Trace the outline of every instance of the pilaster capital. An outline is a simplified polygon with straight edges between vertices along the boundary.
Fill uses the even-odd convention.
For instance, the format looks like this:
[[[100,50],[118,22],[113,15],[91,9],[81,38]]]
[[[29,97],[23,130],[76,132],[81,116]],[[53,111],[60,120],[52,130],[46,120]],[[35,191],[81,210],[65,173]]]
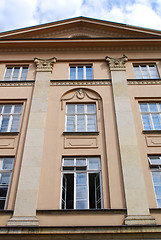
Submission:
[[[128,60],[128,58],[124,53],[123,57],[117,58],[112,58],[108,56],[105,57],[105,59],[109,64],[110,70],[125,70],[125,64]]]
[[[48,59],[41,59],[36,57],[35,56],[34,61],[36,65],[36,71],[39,72],[37,71],[46,72],[52,72],[53,66],[53,65],[56,61],[56,58],[55,57]]]

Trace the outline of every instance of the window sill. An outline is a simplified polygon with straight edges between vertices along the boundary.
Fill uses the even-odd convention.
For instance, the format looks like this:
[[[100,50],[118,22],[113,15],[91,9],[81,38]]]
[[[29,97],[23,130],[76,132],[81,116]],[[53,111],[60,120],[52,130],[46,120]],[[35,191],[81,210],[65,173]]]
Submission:
[[[20,132],[0,132],[0,136],[17,136],[19,133]]]
[[[161,130],[143,130],[143,134],[161,134]]]
[[[86,135],[99,135],[99,132],[63,132],[63,135],[81,135],[79,136]]]

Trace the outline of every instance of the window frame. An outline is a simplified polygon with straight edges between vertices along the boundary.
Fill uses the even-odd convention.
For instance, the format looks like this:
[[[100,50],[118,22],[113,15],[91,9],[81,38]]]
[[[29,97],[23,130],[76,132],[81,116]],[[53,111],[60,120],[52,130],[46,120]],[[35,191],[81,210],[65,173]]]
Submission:
[[[94,133],[98,131],[98,126],[97,122],[98,124],[97,117],[97,107],[96,102],[90,102],[84,103],[84,102],[79,103],[75,103],[69,102],[71,103],[66,103],[65,118],[65,133],[68,133],[72,131],[67,131],[68,126],[67,124],[67,120],[68,116],[73,116],[74,118],[74,131],[71,132],[74,133],[78,133],[87,132],[85,133],[91,132],[89,133]],[[84,116],[85,118],[85,131],[77,131],[78,129],[78,116]],[[93,131],[88,131],[88,116],[94,116],[95,125],[93,126],[95,126],[95,130]],[[87,105],[94,105],[95,107],[95,112],[93,113],[88,113],[87,110]],[[85,112],[81,113],[77,113],[77,106],[79,105],[84,105]],[[67,112],[68,110],[68,106],[70,105],[75,105],[75,112],[73,113],[69,113]]]
[[[18,65],[14,65],[13,67],[13,65],[9,66],[9,65],[5,67],[4,78],[3,76],[3,81],[26,81],[27,79],[28,72],[29,66],[27,65],[20,65],[22,66]],[[17,79],[14,80],[13,77],[14,72],[15,68],[19,68],[18,76]],[[5,79],[7,71],[7,69],[8,69],[10,68],[12,69],[11,72],[9,79]],[[25,77],[25,79],[21,79],[23,71],[23,68],[27,68],[27,73]]]
[[[21,120],[23,109],[23,102],[19,103],[15,102],[17,103],[0,103],[0,106],[2,106],[2,109],[0,111],[0,133],[10,133],[19,132]],[[5,131],[1,131],[1,129],[3,125],[2,121],[4,116],[10,117],[9,118],[7,126],[7,130]],[[19,116],[18,125],[17,127],[18,131],[11,131],[13,126],[14,115],[15,116]],[[6,105],[11,106],[11,111],[8,113],[4,113],[5,106],[8,106]],[[17,113],[14,112],[15,108],[15,106],[17,106],[20,105],[21,107],[21,112]]]
[[[8,157],[0,157],[0,159],[4,159],[11,158],[13,160],[12,169],[0,169],[0,174],[6,173],[10,173],[9,181],[8,185],[6,184],[0,184],[0,189],[2,186],[2,188],[6,186],[7,186],[7,190],[6,197],[0,197],[0,200],[4,200],[5,201],[4,206],[4,208],[2,209],[1,207],[0,210],[1,210],[5,210],[8,202],[8,197],[10,189],[11,182],[12,178],[14,165],[15,161],[15,158],[10,156]]]
[[[161,187],[161,155],[149,155],[148,158],[150,168],[153,185],[155,196],[156,201],[158,209],[159,208],[161,208],[161,204],[160,202],[160,206],[158,202],[159,199],[161,203],[161,195],[159,196],[157,195],[155,190],[155,186],[159,186]],[[160,174],[160,183],[159,185],[155,183],[154,182],[153,175],[152,173],[156,172],[154,173],[160,173],[159,176]],[[154,164],[151,162],[151,158],[153,157],[156,158],[157,156],[160,160],[160,164]]]
[[[135,74],[135,79],[159,79],[159,73],[157,69],[156,63],[135,63],[134,65],[133,63],[134,76]],[[158,76],[155,78],[153,78],[150,68],[150,65],[153,65],[155,70],[155,74]],[[143,72],[142,69],[143,66],[146,66],[147,71],[146,72],[148,76],[149,77],[144,78]],[[138,67],[139,71],[141,77],[137,77],[136,74],[135,68]]]
[[[69,68],[69,80],[79,80],[77,81],[81,80],[79,81],[84,80],[92,80],[93,78],[93,65],[91,64],[80,64],[78,65],[70,65]],[[78,69],[79,67],[83,67],[83,78],[78,78]],[[92,74],[91,78],[87,78],[87,67],[90,67],[91,69],[91,76]],[[75,68],[75,73],[76,71],[75,75],[75,78],[71,78],[71,68]]]
[[[147,101],[145,102],[139,102],[139,107],[141,115],[141,118],[144,132],[145,131],[160,131],[161,129],[161,102],[159,101]],[[154,122],[152,114],[153,115],[154,115],[158,116],[160,125],[160,128],[158,129],[157,130]],[[149,125],[151,129],[145,129],[145,124],[143,120],[143,116],[147,116],[146,115],[148,116],[149,124]],[[156,104],[157,110],[159,111],[151,111],[150,108],[150,104]],[[148,111],[146,112],[147,111],[142,111],[141,108],[141,104],[147,104]]]
[[[76,156],[69,157],[71,156],[67,156],[62,158],[61,167],[61,180],[60,203],[60,208],[61,210],[99,210],[103,208],[103,200],[102,187],[103,189],[102,182],[102,175],[101,162],[101,158],[98,156],[92,156],[94,157],[92,158],[97,158],[99,159],[100,169],[94,170],[88,170],[90,169],[82,170],[76,170],[76,163],[74,166],[74,170],[63,170],[63,167],[64,159],[73,158],[74,158],[74,162],[76,162],[76,159],[86,159],[86,163],[87,169],[89,165],[88,163],[88,159],[91,158],[93,157],[91,156],[90,157],[84,156],[85,157],[81,156],[75,157]],[[87,177],[87,208],[80,209],[76,208],[76,174],[79,173],[86,173]],[[68,208],[63,209],[62,207],[62,203],[63,199],[62,200],[63,186],[63,179],[64,175],[68,175],[66,174],[73,174],[74,176],[74,194],[73,203],[74,201],[73,209],[66,209]],[[89,188],[90,190],[89,183],[89,174],[92,173],[96,173],[99,175],[100,187],[100,195],[101,201],[100,199],[101,208],[92,208],[90,209],[89,204],[90,204],[89,197]],[[96,202],[95,203],[96,205]]]

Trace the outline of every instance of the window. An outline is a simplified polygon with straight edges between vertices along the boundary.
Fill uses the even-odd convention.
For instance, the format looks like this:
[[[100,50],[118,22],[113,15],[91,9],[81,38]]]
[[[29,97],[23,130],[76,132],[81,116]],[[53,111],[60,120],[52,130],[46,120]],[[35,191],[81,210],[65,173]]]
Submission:
[[[10,105],[1,105],[0,103],[0,132],[18,132],[22,109],[22,104]]]
[[[7,197],[10,183],[12,171],[14,160],[15,159],[10,157],[6,157],[4,158],[0,158],[0,209],[4,209],[6,204]]]
[[[156,198],[158,206],[159,207],[161,207],[161,156],[149,156],[149,160],[151,171],[154,187]]]
[[[101,188],[101,175],[100,158],[98,157],[66,157],[63,159],[62,166],[62,191],[61,208],[64,209],[101,209],[102,205]]]
[[[134,65],[135,78],[138,79],[158,79],[159,77],[156,67],[156,65],[154,64],[150,64],[148,65],[144,64],[142,65]]]
[[[96,116],[96,105],[94,104],[67,104],[66,107],[66,131],[69,132],[95,132],[97,131]]]
[[[21,67],[17,66],[15,67],[6,67],[5,75],[4,77],[4,81],[18,81],[16,80],[24,81],[26,80],[28,71],[28,67],[26,66]]]
[[[144,130],[161,130],[161,103],[140,103],[140,107],[142,118],[142,119]]]
[[[86,79],[84,80],[92,79],[93,77],[92,70],[92,66],[88,65],[89,66],[70,66],[70,80],[81,80]]]

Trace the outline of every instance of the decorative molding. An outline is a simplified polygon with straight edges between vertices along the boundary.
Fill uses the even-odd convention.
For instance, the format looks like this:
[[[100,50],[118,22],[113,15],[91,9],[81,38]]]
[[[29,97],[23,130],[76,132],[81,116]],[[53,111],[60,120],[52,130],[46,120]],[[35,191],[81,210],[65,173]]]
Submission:
[[[77,80],[75,81],[71,80],[73,81],[69,80],[51,80],[50,85],[53,86],[80,86],[78,85],[84,86],[89,85],[87,86],[100,85],[112,85],[111,80],[88,80],[90,81],[86,80],[81,81]]]
[[[144,80],[140,79],[142,80],[127,80],[129,86],[130,85],[161,85],[161,80],[146,80],[148,79]]]
[[[0,81],[0,87],[29,87],[27,86],[31,87],[29,86],[34,86],[34,81],[22,81],[24,82],[20,81],[22,82],[18,81],[14,82],[10,81]]]
[[[125,64],[128,60],[128,58],[124,53],[123,57],[117,58],[112,58],[108,56],[105,57],[105,59],[109,64],[109,66],[111,71],[116,70],[125,70]]]
[[[103,52],[108,51],[108,52],[129,51],[135,52],[137,51],[141,52],[152,51],[157,51],[155,52],[161,51],[161,47],[160,46],[144,47],[121,47],[121,46],[119,47],[83,47],[68,47],[48,48],[47,47],[41,48],[2,48],[1,47],[0,52],[39,52],[37,53],[44,52],[50,52],[50,53],[54,51],[58,52],[77,51],[101,51]],[[121,45],[121,42],[120,43]]]
[[[41,59],[36,57],[35,56],[34,61],[36,65],[36,71],[39,72],[37,71],[41,72],[39,71],[44,72],[52,72],[53,66],[53,65],[56,61],[56,58],[55,57],[48,59]]]
[[[72,97],[68,98],[61,99],[61,110],[63,110],[63,102],[66,101],[64,102],[71,100],[75,97],[79,100],[81,100],[85,98],[86,97],[92,100],[94,100],[98,101],[98,109],[100,109],[100,104],[101,98],[99,98],[91,97],[85,90],[81,88],[82,89],[77,89],[73,95]]]

